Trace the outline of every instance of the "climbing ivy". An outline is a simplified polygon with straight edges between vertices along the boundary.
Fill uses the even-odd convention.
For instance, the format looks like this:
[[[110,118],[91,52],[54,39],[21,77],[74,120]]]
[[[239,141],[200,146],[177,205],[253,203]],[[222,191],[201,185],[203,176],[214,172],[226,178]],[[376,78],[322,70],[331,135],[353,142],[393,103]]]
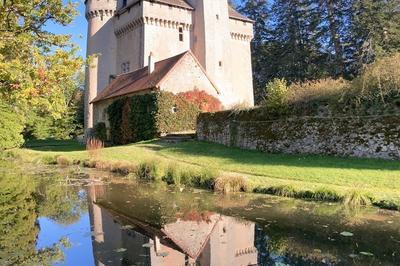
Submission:
[[[110,130],[111,140],[113,144],[124,144],[156,138],[163,133],[177,132],[191,130],[195,129],[197,117],[200,112],[198,107],[185,99],[180,95],[175,95],[169,92],[154,92],[142,95],[137,95],[127,98],[120,99],[113,102],[108,108],[108,113],[110,125]]]

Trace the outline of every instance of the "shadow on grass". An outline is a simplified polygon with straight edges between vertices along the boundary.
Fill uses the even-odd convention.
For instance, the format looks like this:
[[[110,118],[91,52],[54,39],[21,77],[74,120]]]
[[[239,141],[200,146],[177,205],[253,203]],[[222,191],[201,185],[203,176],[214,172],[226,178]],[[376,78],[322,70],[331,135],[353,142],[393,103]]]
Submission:
[[[85,146],[77,141],[78,140],[60,140],[49,139],[45,140],[30,140],[25,143],[23,147],[31,150],[38,151],[64,152],[70,152],[81,151],[85,150]]]
[[[198,156],[228,160],[233,163],[244,164],[249,166],[268,165],[299,167],[338,168],[345,169],[374,170],[385,170],[400,171],[400,162],[387,160],[373,159],[349,158],[338,157],[331,155],[302,155],[280,154],[274,154],[251,150],[244,150],[237,148],[227,147],[223,145],[200,141],[180,142],[182,143],[172,144],[161,141],[154,141],[136,144],[165,154],[171,153],[174,156],[181,156],[184,161],[186,156]]]

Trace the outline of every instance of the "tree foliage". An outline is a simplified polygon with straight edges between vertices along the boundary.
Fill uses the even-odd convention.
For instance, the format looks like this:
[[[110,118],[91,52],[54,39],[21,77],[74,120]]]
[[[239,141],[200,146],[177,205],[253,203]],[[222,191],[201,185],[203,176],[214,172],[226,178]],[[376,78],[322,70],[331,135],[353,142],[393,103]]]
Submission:
[[[76,55],[76,47],[70,43],[70,36],[53,34],[45,30],[45,26],[49,23],[54,23],[62,25],[70,24],[76,12],[74,4],[70,1],[66,4],[58,0],[5,0],[0,7],[0,99],[9,105],[15,107],[15,111],[27,118],[26,121],[32,121],[36,117],[47,120],[51,118],[55,120],[64,119],[69,111],[72,95],[78,90],[75,77],[82,66],[83,60]],[[39,124],[49,125],[49,121],[43,121]],[[58,123],[59,126],[65,123]],[[57,123],[53,123],[53,128]]]
[[[373,0],[277,0],[273,1],[261,0],[242,0],[240,6],[240,11],[255,21],[255,37],[252,44],[254,76],[257,101],[263,100],[265,93],[265,84],[276,78],[284,78],[290,83],[331,77],[336,78],[341,77],[351,79],[359,75],[366,64],[369,64],[382,57],[392,55],[400,50],[400,0],[379,1]]]
[[[23,121],[21,116],[17,114],[13,108],[1,102],[0,99],[0,151],[2,150],[20,146],[23,142],[22,132],[23,128]]]

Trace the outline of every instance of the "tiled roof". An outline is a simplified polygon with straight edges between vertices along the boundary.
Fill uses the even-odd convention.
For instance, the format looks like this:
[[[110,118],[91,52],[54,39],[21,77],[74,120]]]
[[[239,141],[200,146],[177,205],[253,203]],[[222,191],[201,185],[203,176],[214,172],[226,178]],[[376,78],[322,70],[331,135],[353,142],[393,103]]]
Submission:
[[[92,102],[93,103],[117,97],[134,93],[150,89],[156,88],[161,81],[180,60],[182,58],[189,52],[186,52],[175,56],[155,63],[155,67],[154,71],[150,74],[148,74],[148,67],[145,67],[136,71],[124,74],[118,76],[102,91],[99,94]]]
[[[162,3],[165,4],[180,7],[188,9],[195,9],[185,0],[154,0],[154,2]]]
[[[242,21],[249,22],[253,23],[254,21],[241,14],[233,8],[230,5],[229,8],[229,17],[233,19],[241,20]]]

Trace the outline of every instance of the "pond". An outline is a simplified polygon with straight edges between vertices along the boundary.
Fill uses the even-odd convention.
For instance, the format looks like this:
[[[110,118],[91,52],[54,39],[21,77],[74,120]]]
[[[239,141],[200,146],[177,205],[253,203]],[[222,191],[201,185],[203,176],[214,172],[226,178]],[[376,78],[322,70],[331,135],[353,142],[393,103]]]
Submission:
[[[37,168],[21,166],[18,170],[9,164],[0,163],[0,265],[219,265],[400,265],[400,213],[371,208],[350,209],[338,204],[317,203],[260,195],[239,194],[223,195],[195,189],[179,189],[160,184],[145,184],[100,172],[84,172],[80,169]]]

